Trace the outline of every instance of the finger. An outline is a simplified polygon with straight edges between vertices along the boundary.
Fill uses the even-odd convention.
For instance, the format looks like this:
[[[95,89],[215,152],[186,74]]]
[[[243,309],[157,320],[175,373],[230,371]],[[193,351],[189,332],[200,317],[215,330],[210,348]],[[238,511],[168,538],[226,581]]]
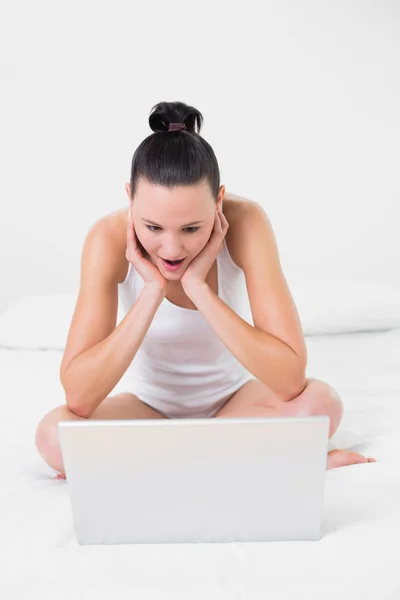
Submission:
[[[221,220],[223,229],[227,229],[229,228],[229,224],[224,214],[222,212],[221,214]]]
[[[219,215],[219,231],[222,232],[224,231],[225,227],[225,223],[227,223],[227,222],[222,212],[219,212],[218,217]]]
[[[128,243],[131,243],[133,238],[133,231],[132,222],[130,218],[128,218],[127,233],[127,239]]]
[[[211,236],[210,243],[214,247],[219,248],[220,240],[221,237],[223,233],[222,225],[220,219],[217,214],[215,221],[213,231]]]
[[[129,210],[128,221],[128,232],[129,230],[130,234],[133,234],[134,230],[134,225],[132,216]]]
[[[219,218],[218,217],[215,221],[213,231],[214,236],[218,237],[221,233],[222,229],[221,223]]]
[[[135,249],[137,248],[136,232],[135,231],[132,218],[130,217],[128,221],[127,234],[127,243]]]

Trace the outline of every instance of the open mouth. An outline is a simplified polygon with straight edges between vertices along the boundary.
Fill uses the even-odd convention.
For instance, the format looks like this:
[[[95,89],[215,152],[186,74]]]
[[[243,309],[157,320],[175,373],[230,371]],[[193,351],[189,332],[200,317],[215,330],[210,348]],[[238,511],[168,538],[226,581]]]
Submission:
[[[171,270],[178,270],[183,263],[185,259],[183,259],[172,261],[167,260],[162,258],[163,259],[161,259],[166,269]]]
[[[162,259],[169,264],[173,265],[178,264],[184,260],[184,259],[175,260],[173,261],[165,259]]]

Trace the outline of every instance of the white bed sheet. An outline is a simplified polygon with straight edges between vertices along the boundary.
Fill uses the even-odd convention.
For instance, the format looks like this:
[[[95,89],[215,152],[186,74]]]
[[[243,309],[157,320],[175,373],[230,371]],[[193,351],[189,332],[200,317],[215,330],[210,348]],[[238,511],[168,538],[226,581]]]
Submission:
[[[0,423],[0,598],[98,600],[103,598],[178,599],[266,599],[281,600],[306,599],[396,600],[400,599],[400,574],[397,548],[400,538],[400,328],[384,332],[308,337],[308,376],[322,379],[335,387],[343,399],[345,411],[340,427],[330,441],[330,447],[351,449],[376,458],[378,462],[348,466],[327,471],[321,540],[304,542],[157,544],[108,546],[81,546],[76,542],[66,480],[52,480],[55,472],[43,462],[34,445],[35,428],[45,413],[65,401],[58,375],[62,352],[0,349],[2,416]],[[124,377],[112,393],[127,389]]]

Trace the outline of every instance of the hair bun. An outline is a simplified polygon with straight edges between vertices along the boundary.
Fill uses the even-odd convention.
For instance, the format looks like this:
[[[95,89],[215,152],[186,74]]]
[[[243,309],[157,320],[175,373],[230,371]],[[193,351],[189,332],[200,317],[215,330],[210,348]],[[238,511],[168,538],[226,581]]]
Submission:
[[[160,102],[153,107],[149,117],[149,125],[153,132],[168,132],[169,124],[172,123],[185,123],[187,131],[194,133],[199,133],[203,122],[203,116],[197,109],[182,102],[177,101],[175,102]]]

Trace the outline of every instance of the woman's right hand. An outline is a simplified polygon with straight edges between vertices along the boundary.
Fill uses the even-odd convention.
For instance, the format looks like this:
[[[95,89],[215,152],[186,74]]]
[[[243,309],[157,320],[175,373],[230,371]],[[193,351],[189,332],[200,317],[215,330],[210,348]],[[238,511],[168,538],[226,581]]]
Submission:
[[[150,285],[154,285],[166,292],[167,281],[163,276],[158,268],[145,257],[139,246],[139,241],[135,231],[133,218],[129,209],[127,231],[127,243],[126,258],[134,267],[141,276],[144,281],[146,286]]]

